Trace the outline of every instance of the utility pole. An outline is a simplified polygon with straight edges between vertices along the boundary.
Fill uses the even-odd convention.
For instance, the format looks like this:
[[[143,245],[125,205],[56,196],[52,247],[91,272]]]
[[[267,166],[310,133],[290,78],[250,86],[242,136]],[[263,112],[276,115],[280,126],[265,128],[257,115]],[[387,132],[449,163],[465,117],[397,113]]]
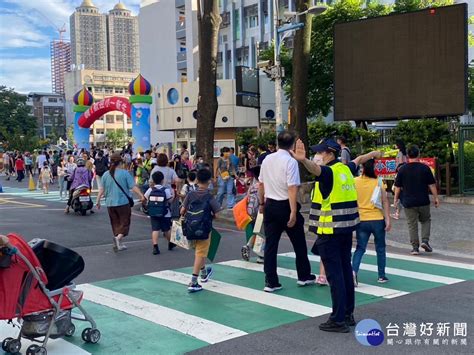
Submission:
[[[274,31],[274,68],[273,73],[275,84],[275,108],[276,136],[283,131],[282,103],[281,98],[282,87],[281,74],[280,51],[280,36],[278,30],[280,25],[278,0],[273,0],[273,9]]]

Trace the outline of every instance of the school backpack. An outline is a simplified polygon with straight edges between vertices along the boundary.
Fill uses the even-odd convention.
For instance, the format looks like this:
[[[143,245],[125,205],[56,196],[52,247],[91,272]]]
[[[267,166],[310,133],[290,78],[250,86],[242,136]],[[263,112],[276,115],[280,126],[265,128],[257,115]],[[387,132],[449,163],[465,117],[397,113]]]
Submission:
[[[212,228],[212,216],[210,202],[212,195],[208,193],[200,199],[196,199],[189,203],[184,219],[183,228],[184,233],[188,240],[204,240],[208,238]]]
[[[153,188],[149,196],[147,205],[148,215],[151,217],[165,217],[168,212],[168,205],[166,197],[166,187],[160,188]]]
[[[253,219],[251,220],[255,220],[259,211],[259,205],[258,190],[255,186],[251,186],[248,192],[247,201],[247,211],[248,215]]]

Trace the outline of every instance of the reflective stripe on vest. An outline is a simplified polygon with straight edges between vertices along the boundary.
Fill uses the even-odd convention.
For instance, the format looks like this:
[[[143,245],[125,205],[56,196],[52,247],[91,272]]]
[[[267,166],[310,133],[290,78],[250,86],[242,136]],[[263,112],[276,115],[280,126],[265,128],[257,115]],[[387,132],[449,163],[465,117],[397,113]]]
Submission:
[[[315,186],[312,196],[312,204],[310,212],[310,231],[320,235],[328,235],[354,231],[359,222],[359,217],[357,205],[357,195],[354,178],[349,168],[344,164],[338,162],[328,167],[333,171],[333,185],[330,194],[325,200],[319,188],[319,182],[315,182]]]

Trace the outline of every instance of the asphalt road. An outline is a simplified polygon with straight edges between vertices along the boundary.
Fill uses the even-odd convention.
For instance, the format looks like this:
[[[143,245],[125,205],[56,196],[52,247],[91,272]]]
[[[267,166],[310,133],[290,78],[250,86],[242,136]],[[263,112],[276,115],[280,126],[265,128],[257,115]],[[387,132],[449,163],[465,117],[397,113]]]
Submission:
[[[111,240],[112,234],[106,209],[101,210],[92,215],[82,216],[63,213],[65,203],[0,194],[0,233],[4,234],[12,232],[20,234],[27,240],[38,238],[48,239],[75,250],[85,258],[86,268],[76,281],[79,284],[192,266],[193,256],[191,252],[180,249],[168,252],[166,247],[167,243],[161,238],[160,245],[163,254],[155,256],[151,253],[150,230],[148,218],[135,209],[133,213],[131,232],[127,240],[129,250],[117,254],[112,251]],[[420,322],[466,322],[468,326],[468,346],[420,347],[401,345],[392,347],[385,345],[375,348],[363,347],[356,342],[353,334],[332,334],[319,331],[317,325],[326,320],[327,316],[304,320],[206,347],[194,352],[202,354],[235,354],[245,352],[259,353],[304,354],[315,353],[340,354],[350,351],[355,354],[378,353],[434,353],[438,354],[465,353],[474,353],[473,331],[469,328],[474,326],[474,280],[456,284],[411,294],[406,296],[358,307],[356,311],[357,320],[369,318],[377,319],[384,328],[390,323]],[[216,222],[215,227],[223,236],[216,262],[240,259],[240,248],[244,241],[244,235],[233,226],[222,222]],[[280,243],[280,253],[292,251],[291,245],[285,236]],[[398,252],[396,248],[389,248],[387,252]],[[459,228],[459,221],[454,224],[451,228]],[[309,239],[307,244],[311,246],[313,241]],[[457,260],[466,262],[466,258]]]

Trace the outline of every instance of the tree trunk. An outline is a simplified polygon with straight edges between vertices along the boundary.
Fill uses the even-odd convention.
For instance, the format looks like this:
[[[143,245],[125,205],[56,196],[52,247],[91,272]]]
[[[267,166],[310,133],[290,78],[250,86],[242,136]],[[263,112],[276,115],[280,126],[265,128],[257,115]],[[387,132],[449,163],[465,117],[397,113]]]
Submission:
[[[295,130],[301,140],[308,146],[307,106],[307,95],[309,63],[311,44],[312,22],[314,16],[310,14],[300,15],[299,21],[305,24],[303,29],[296,31],[294,42],[292,61],[292,81],[291,104],[291,123],[290,127]],[[311,0],[297,0],[296,7],[298,13],[305,11],[311,6]]]
[[[202,155],[205,162],[213,165],[214,131],[218,105],[216,93],[216,72],[217,66],[218,34],[221,21],[221,17],[219,13],[219,0],[197,0],[198,31],[199,51],[199,89],[197,111],[196,150],[196,155]]]

